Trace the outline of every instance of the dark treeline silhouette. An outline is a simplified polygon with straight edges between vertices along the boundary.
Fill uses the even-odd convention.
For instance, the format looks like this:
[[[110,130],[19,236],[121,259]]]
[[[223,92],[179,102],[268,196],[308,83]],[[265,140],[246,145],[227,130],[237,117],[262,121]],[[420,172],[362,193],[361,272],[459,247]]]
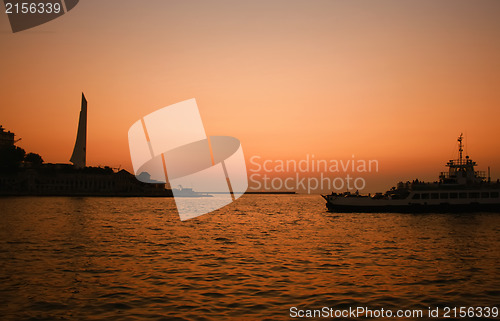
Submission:
[[[8,146],[4,146],[0,148],[0,171],[5,173],[6,172],[15,172],[20,168],[22,164],[28,164],[34,167],[40,166],[43,162],[43,158],[39,154],[33,153],[27,153],[23,148],[13,145]]]

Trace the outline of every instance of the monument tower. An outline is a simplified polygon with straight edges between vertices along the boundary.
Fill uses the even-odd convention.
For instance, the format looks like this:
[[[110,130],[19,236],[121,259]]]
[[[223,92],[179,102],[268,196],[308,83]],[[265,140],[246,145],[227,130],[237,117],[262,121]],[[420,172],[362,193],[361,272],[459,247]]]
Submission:
[[[80,112],[78,130],[74,148],[73,153],[70,159],[76,168],[84,168],[86,165],[86,153],[87,131],[87,102],[85,97],[83,93],[82,94],[81,110]]]

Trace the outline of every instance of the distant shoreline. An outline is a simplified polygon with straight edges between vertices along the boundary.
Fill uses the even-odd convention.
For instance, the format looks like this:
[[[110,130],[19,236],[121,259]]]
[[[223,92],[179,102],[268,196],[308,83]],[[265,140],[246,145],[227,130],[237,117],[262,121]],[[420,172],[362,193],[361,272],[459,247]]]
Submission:
[[[168,195],[153,194],[149,195],[143,194],[84,194],[45,194],[13,193],[8,194],[6,193],[0,193],[0,198],[19,197],[116,197],[125,198],[130,197],[153,198],[171,198],[175,196],[166,194]],[[260,192],[246,192],[243,194],[266,195],[264,194],[275,195],[298,195],[298,192],[288,192],[284,191],[282,192],[278,191]],[[227,194],[224,192],[216,192],[212,193],[206,193],[210,195],[213,194]],[[189,195],[183,196],[177,197],[199,197],[201,196],[187,196]]]
[[[294,191],[254,191],[252,192],[246,192],[243,194],[273,194],[275,195],[284,194],[293,195],[298,193]],[[208,193],[211,194],[225,194],[225,192],[216,192],[214,193]],[[239,192],[238,194],[240,194]]]

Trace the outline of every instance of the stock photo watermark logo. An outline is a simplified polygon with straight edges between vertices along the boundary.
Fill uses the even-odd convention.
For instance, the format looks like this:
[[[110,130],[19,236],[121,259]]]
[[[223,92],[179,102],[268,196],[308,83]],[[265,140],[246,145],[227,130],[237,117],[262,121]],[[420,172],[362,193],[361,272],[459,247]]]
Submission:
[[[78,4],[79,0],[4,0],[5,12],[8,16],[12,31],[14,33],[35,27],[55,19],[63,15],[72,9]]]
[[[250,158],[249,178],[251,190],[272,192],[275,191],[290,191],[310,194],[333,191],[346,191],[355,190],[360,191],[365,189],[367,184],[365,175],[372,173],[378,173],[379,169],[379,162],[375,159],[357,159],[353,154],[351,159],[317,159],[314,154],[307,154],[304,158],[299,160],[293,159],[282,160],[278,159],[271,160],[255,155]]]
[[[135,175],[138,180],[147,183],[170,183],[178,212],[182,221],[209,213],[231,203],[244,194],[248,187],[248,181],[245,161],[241,145],[237,138],[226,136],[213,136],[207,137],[195,99],[190,99],[160,109],[143,117],[131,126],[128,133],[129,147]]]

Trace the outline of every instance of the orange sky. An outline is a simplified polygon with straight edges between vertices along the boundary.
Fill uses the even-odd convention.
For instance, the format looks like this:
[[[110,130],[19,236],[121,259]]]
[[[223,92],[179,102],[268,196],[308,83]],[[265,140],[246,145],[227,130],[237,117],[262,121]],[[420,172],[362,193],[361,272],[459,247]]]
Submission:
[[[394,181],[418,178],[434,180],[446,161],[455,156],[456,139],[460,132],[467,134],[468,152],[484,171],[490,164],[494,178],[500,177],[500,34],[500,1],[354,1],[163,1],[85,0],[64,16],[33,29],[12,34],[6,14],[0,14],[0,123],[23,139],[17,144],[29,151],[40,153],[46,162],[68,162],[73,148],[80,105],[80,92],[84,91],[89,102],[87,165],[107,165],[131,169],[127,138],[127,130],[135,121],[157,109],[190,98],[196,98],[208,135],[231,135],[240,139],[246,158],[257,155],[265,159],[303,159],[308,154],[324,159],[347,159],[351,157],[380,160],[380,173],[369,177],[367,191],[391,187]]]

